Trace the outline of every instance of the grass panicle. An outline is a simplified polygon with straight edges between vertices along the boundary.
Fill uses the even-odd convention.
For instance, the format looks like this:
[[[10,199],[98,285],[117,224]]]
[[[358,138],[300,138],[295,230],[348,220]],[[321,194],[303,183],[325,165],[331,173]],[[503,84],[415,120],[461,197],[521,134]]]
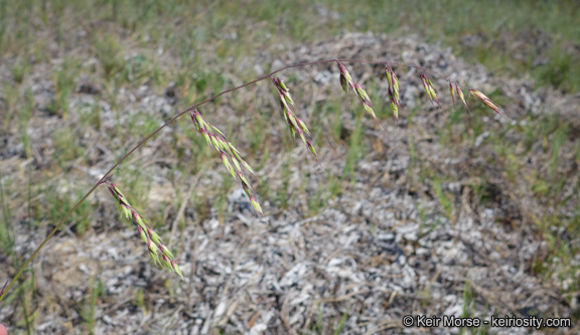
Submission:
[[[489,108],[498,114],[504,117],[507,117],[501,108],[498,106],[489,98],[486,95],[479,91],[474,89],[469,89],[470,94],[475,97],[479,99]]]
[[[190,116],[195,126],[210,146],[217,150],[224,165],[233,178],[239,180],[245,193],[246,193],[254,210],[261,215],[263,215],[263,211],[259,202],[248,180],[245,176],[242,167],[249,173],[254,174],[254,171],[251,167],[241,156],[240,152],[226,137],[219,129],[204,119],[201,113],[198,109],[190,110]]]
[[[304,121],[297,116],[295,104],[285,83],[274,74],[290,69],[314,65],[336,63],[339,69],[341,87],[346,93],[350,87],[359,98],[365,110],[378,123],[370,97],[360,84],[354,81],[342,62],[385,65],[388,83],[388,92],[394,117],[398,120],[400,103],[399,81],[395,73],[388,64],[407,67],[417,72],[431,103],[439,105],[439,101],[434,87],[431,81],[426,75],[426,70],[419,66],[400,63],[388,63],[384,61],[367,61],[355,59],[339,59],[333,58],[288,65],[248,82],[222,91],[178,113],[139,141],[136,145],[118,159],[115,163],[63,216],[26,261],[21,265],[12,279],[6,282],[0,291],[0,302],[4,299],[11,288],[50,239],[59,231],[69,218],[100,185],[106,185],[112,195],[119,203],[124,216],[136,225],[139,236],[146,244],[151,258],[156,265],[176,273],[182,278],[181,271],[171,251],[164,245],[159,236],[147,223],[112,181],[111,174],[117,168],[131,155],[164,129],[186,114],[190,115],[195,126],[209,145],[217,150],[224,165],[231,175],[239,180],[253,207],[258,214],[263,215],[263,211],[251,186],[243,171],[245,170],[253,175],[254,171],[241,156],[240,152],[217,127],[205,120],[198,108],[213,102],[219,97],[253,85],[261,81],[269,79],[273,82],[277,90],[286,124],[294,137],[298,136],[317,159],[316,152],[312,143],[312,136]],[[470,94],[482,101],[484,105],[501,115],[505,116],[504,111],[481,92],[474,89],[469,89]],[[455,101],[455,92],[469,112],[469,108],[459,84],[448,80],[452,100]]]
[[[430,78],[427,77],[425,73],[420,73],[419,76],[422,82],[423,86],[430,101],[433,106],[438,105],[440,108],[440,104],[435,90]]]
[[[137,228],[139,237],[146,243],[150,256],[154,264],[160,267],[165,268],[177,274],[182,278],[183,278],[182,272],[175,261],[175,257],[167,247],[163,243],[160,237],[149,225],[146,221],[139,213],[129,202],[125,196],[116,185],[112,182],[112,178],[108,178],[101,182],[101,184],[106,186],[112,195],[119,203],[119,205],[124,217],[132,222]]]
[[[348,87],[349,87],[354,91],[355,91],[355,87],[354,82],[350,74],[346,68],[341,62],[337,62],[338,68],[339,66],[340,76],[340,82],[341,86],[345,93],[348,91]]]
[[[398,122],[399,116],[400,97],[399,86],[399,81],[397,75],[388,64],[385,69],[387,78],[388,88],[388,93],[390,100],[390,104],[393,115]]]
[[[468,105],[465,99],[465,97],[461,88],[459,85],[460,84],[455,83],[455,90],[459,98],[462,102],[469,114],[470,112],[470,110]]]
[[[449,83],[448,81],[450,95],[452,99],[453,106],[455,107],[456,102],[455,95],[454,86],[453,88],[453,84],[449,79]]]
[[[340,76],[339,78],[342,89],[347,92],[349,86],[355,93],[359,98],[366,112],[371,115],[374,120],[377,120],[376,114],[375,114],[372,102],[369,96],[362,86],[358,83],[353,81],[352,77],[344,65],[340,61],[336,61],[339,68]]]
[[[288,89],[284,82],[278,77],[272,77],[271,79],[277,89],[281,106],[286,123],[293,137],[298,136],[317,160],[317,154],[312,142],[311,133],[304,123],[296,114],[296,107]]]
[[[375,114],[372,102],[369,96],[362,86],[358,83],[355,83],[355,90],[366,112],[371,115],[371,117],[375,120],[377,120],[376,114]]]

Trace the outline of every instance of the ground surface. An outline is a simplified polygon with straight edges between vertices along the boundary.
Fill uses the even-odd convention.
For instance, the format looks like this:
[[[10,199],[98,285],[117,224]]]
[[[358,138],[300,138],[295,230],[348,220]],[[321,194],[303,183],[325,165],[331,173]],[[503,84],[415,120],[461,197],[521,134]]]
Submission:
[[[190,103],[287,64],[331,57],[385,60],[417,64],[435,72],[442,108],[430,107],[415,71],[396,66],[401,83],[402,104],[400,121],[395,123],[385,102],[387,95],[382,67],[349,65],[354,78],[367,86],[381,120],[379,126],[363,115],[356,97],[341,93],[336,66],[315,66],[282,73],[316,142],[319,162],[287,134],[272,87],[266,82],[224,97],[201,109],[205,116],[228,134],[258,171],[253,180],[266,215],[257,218],[240,188],[185,118],[166,129],[135,154],[115,174],[115,180],[136,207],[153,224],[176,254],[185,280],[153,267],[133,227],[123,221],[105,189],[97,190],[44,249],[9,298],[0,305],[0,319],[12,332],[121,334],[288,333],[475,333],[522,334],[535,332],[525,328],[435,329],[402,327],[403,314],[474,316],[489,320],[489,315],[572,317],[574,328],[542,329],[548,333],[578,333],[580,308],[579,199],[580,123],[578,94],[536,87],[525,73],[518,79],[491,73],[482,66],[467,64],[442,45],[425,43],[416,35],[394,38],[372,33],[343,33],[306,43],[273,43],[251,55],[220,59],[220,43],[197,51],[196,58],[208,66],[184,75],[164,75],[164,65],[179,62],[179,55],[158,48],[155,57],[135,45],[121,57],[87,56],[96,52],[77,48],[81,61],[71,60],[63,49],[55,50],[53,61],[37,63],[17,87],[12,62],[1,62],[3,129],[0,152],[3,221],[0,280],[12,275],[63,214],[120,156],[166,119]],[[510,119],[499,118],[470,98],[471,114],[451,103],[446,77],[483,91],[503,106]],[[146,59],[159,61],[160,71]],[[223,35],[224,40],[239,38],[234,35]]]

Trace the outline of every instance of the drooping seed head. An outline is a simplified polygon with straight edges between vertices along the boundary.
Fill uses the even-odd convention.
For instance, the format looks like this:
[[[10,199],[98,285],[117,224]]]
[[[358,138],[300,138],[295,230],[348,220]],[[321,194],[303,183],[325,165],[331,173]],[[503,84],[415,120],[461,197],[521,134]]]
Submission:
[[[342,88],[346,93],[348,89],[348,87],[351,87],[354,91],[355,89],[355,85],[350,74],[346,68],[342,63],[338,62],[337,61],[338,68],[339,66],[340,76],[340,83]]]
[[[196,110],[189,112],[195,126],[205,139],[208,144],[218,151],[223,164],[227,171],[231,174],[234,179],[238,179],[244,188],[252,191],[248,181],[242,171],[242,166],[253,175],[254,171],[246,161],[242,159],[240,152],[227,138],[224,133],[215,126],[204,119],[200,111]],[[289,91],[282,81],[277,78],[271,78],[275,84],[281,97],[285,96]],[[287,110],[287,99],[281,99],[283,108]],[[252,195],[253,199],[257,201],[254,195]]]
[[[399,81],[397,76],[390,66],[386,66],[386,71],[389,87],[389,96],[390,94],[392,100],[395,104],[400,105],[400,104]]]
[[[424,74],[420,74],[420,79],[421,77],[422,84],[424,87],[424,89],[429,98],[431,99],[430,92],[430,90],[428,88],[428,84],[426,80],[426,78]]]
[[[498,114],[504,116],[505,118],[505,115],[502,109],[492,102],[492,100],[490,99],[485,95],[481,92],[473,89],[469,89],[469,92],[474,96],[482,101],[487,107],[491,109]]]
[[[458,96],[469,113],[470,113],[470,110],[467,104],[462,90],[459,84],[455,83],[455,90]]]
[[[453,85],[451,81],[449,81],[449,88],[450,94],[452,98],[453,105],[455,106],[455,92],[453,88]]]
[[[377,119],[374,111],[372,102],[366,91],[365,91],[359,83],[355,83],[355,91],[357,94],[366,112],[370,114],[372,118],[376,120]]]
[[[177,265],[171,266],[164,265],[160,260],[159,255],[168,258],[170,264],[174,264],[175,262],[172,254],[166,252],[167,248],[163,244],[159,235],[148,225],[146,221],[129,202],[127,199],[117,186],[112,182],[112,178],[108,177],[98,183],[105,185],[113,197],[119,202],[122,212],[126,219],[130,219],[137,228],[137,232],[139,237],[146,245],[150,256],[153,263],[158,266],[165,267],[169,270],[174,272],[183,278],[182,274]]]
[[[429,90],[430,88],[431,95],[438,105],[439,103],[439,101],[436,92],[432,83],[430,79],[428,77],[427,81],[429,85]]]
[[[430,79],[426,77],[425,73],[420,73],[419,75],[427,95],[432,105],[436,105],[435,104],[439,105],[439,101],[436,92]]]
[[[296,115],[296,108],[292,99],[289,94],[289,91],[287,87],[279,77],[270,78],[278,90],[278,94],[284,118],[293,138],[298,136],[301,140],[314,155],[317,158],[313,147],[310,140],[310,132],[303,121]]]
[[[248,197],[252,206],[256,212],[261,213],[259,214],[263,215],[263,212],[261,207],[259,203],[253,194],[253,192],[249,185],[242,183],[242,186],[244,191]]]
[[[386,72],[388,84],[388,92],[391,102],[391,107],[394,117],[398,122],[398,111],[400,104],[399,82],[396,74],[391,67],[387,65],[385,70]]]
[[[271,79],[274,83],[279,92],[279,94],[281,101],[285,106],[288,109],[292,109],[290,110],[294,111],[294,102],[291,96],[288,88],[282,80],[278,77],[275,77]]]

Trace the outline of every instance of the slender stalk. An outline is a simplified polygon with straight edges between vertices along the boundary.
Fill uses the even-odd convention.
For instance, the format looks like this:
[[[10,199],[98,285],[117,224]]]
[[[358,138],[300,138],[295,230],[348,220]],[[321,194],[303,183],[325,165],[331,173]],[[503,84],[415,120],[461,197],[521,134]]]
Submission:
[[[252,85],[269,78],[278,73],[290,69],[314,65],[340,62],[345,63],[354,63],[374,65],[397,66],[403,66],[414,69],[423,73],[430,73],[437,77],[442,77],[431,71],[427,70],[422,67],[415,65],[396,62],[378,61],[369,61],[357,59],[346,59],[334,58],[332,59],[325,59],[307,62],[301,62],[285,66],[265,75],[258,77],[251,81],[223,91],[187,108],[174,116],[141,140],[131,149],[126,153],[114,164],[64,216],[24,263],[19,269],[14,277],[10,281],[5,283],[0,291],[0,302],[3,301],[7,294],[28,266],[36,257],[40,251],[48,242],[62,227],[70,216],[95,190],[108,176],[131,155],[149,141],[153,137],[157,135],[160,131],[187,113],[201,106],[211,102],[223,95],[233,92]]]

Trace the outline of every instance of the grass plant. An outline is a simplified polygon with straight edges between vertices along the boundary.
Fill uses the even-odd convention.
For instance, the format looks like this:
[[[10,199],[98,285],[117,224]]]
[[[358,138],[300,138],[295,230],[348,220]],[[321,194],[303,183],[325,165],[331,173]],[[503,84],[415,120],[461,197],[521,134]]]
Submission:
[[[366,91],[359,82],[354,81],[344,63],[361,63],[384,66],[388,81],[387,84],[394,117],[398,120],[399,90],[399,81],[393,68],[404,67],[415,71],[423,84],[427,96],[433,105],[439,106],[439,100],[434,86],[430,78],[435,75],[428,70],[416,65],[383,61],[369,61],[358,59],[325,59],[316,61],[299,63],[286,66],[236,87],[224,90],[180,112],[146,136],[118,160],[62,218],[48,235],[19,269],[14,277],[5,284],[0,294],[1,302],[27,267],[36,257],[41,250],[60,228],[66,223],[68,219],[100,185],[105,185],[118,202],[124,216],[133,222],[137,229],[139,237],[145,242],[153,263],[183,276],[173,254],[147,222],[131,204],[112,180],[112,173],[129,157],[163,129],[184,115],[190,116],[196,129],[210,146],[217,150],[225,167],[232,176],[239,180],[255,211],[259,214],[263,214],[262,208],[250,184],[243,171],[255,172],[242,157],[240,152],[226,137],[223,132],[207,121],[202,115],[199,108],[212,102],[221,96],[250,86],[269,79],[275,86],[282,110],[283,117],[293,137],[299,137],[310,152],[317,158],[316,151],[312,142],[311,133],[302,119],[297,116],[297,110],[289,89],[282,79],[276,76],[279,73],[290,69],[325,64],[336,64],[339,74],[339,84],[345,92],[352,90],[359,99],[365,112],[378,123],[371,99]],[[474,89],[469,89],[471,95],[481,100],[485,106],[499,114],[506,116],[497,105],[481,92]],[[458,85],[449,81],[450,93],[454,101],[454,87],[461,101],[467,106],[462,92]],[[360,135],[355,132],[350,141],[359,141]],[[358,148],[348,155],[361,154]],[[449,206],[445,206],[447,215],[451,215]],[[316,209],[319,205],[311,203],[311,209]],[[112,60],[106,62],[112,66],[116,63]],[[439,199],[446,199],[440,191]],[[353,178],[351,163],[350,173]],[[351,143],[351,148],[357,147]],[[351,162],[356,157],[350,157]],[[359,125],[362,120],[358,118]]]

